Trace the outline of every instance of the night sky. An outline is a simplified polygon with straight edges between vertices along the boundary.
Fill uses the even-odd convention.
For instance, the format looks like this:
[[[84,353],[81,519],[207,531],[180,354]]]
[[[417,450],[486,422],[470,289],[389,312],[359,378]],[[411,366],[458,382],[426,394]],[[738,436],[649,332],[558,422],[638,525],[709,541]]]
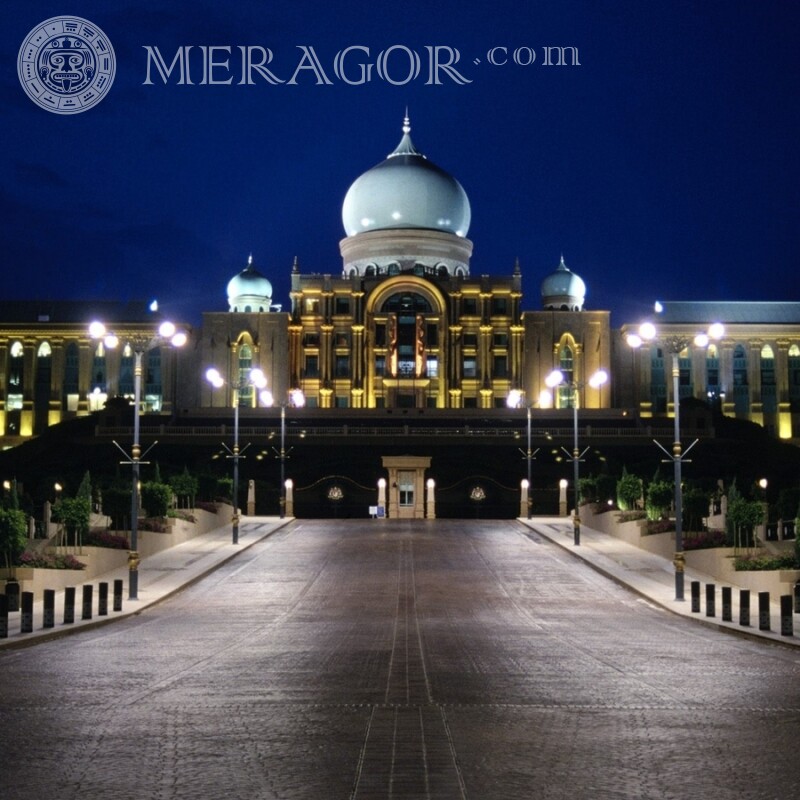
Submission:
[[[397,146],[407,105],[416,147],[460,180],[471,201],[472,274],[508,275],[518,256],[524,276],[524,309],[540,308],[539,285],[564,254],[565,262],[587,282],[587,309],[611,309],[614,327],[646,315],[655,300],[799,300],[800,208],[800,104],[800,4],[775,0],[633,1],[451,2],[310,2],[149,2],[11,2],[3,0],[0,39],[2,125],[0,209],[4,299],[159,299],[162,309],[186,322],[199,323],[201,312],[227,309],[225,285],[253,253],[254,263],[273,283],[275,301],[288,308],[289,273],[295,255],[303,272],[340,274],[341,203],[351,182]],[[60,116],[37,107],[23,91],[17,73],[17,53],[31,29],[50,17],[70,14],[86,18],[107,33],[116,54],[116,78],[106,98],[83,113]],[[271,71],[283,84],[238,85],[242,77],[239,47],[257,45],[272,50]],[[189,46],[193,85],[178,85],[175,71],[166,85],[151,64],[152,85],[145,85],[149,45],[171,62],[179,48]],[[229,66],[215,71],[231,85],[202,85],[202,46],[230,46]],[[431,47],[460,51],[454,73],[439,70],[440,85],[429,83]],[[577,47],[580,66],[547,66],[545,47]],[[345,76],[357,81],[360,63],[373,63],[370,82],[352,86],[336,75],[337,53],[356,46],[345,59]],[[419,76],[409,80],[410,53],[419,57]]]

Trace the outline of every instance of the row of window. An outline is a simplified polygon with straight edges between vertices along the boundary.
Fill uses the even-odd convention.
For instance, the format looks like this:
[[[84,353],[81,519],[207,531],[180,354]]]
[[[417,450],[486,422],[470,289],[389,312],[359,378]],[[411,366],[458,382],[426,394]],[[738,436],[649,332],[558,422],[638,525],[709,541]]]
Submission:
[[[401,311],[411,311],[421,313],[435,313],[428,299],[417,293],[405,292],[393,295],[384,302],[380,310],[381,314]],[[493,296],[490,300],[490,316],[507,316],[509,312],[510,298],[503,296]],[[461,315],[468,316],[477,316],[480,312],[480,297],[469,296],[461,299],[460,304]],[[333,299],[333,314],[341,316],[351,314],[351,300],[349,296],[336,295]],[[316,296],[304,297],[302,309],[305,315],[316,315],[320,313],[321,298]]]
[[[439,343],[439,327],[433,323],[428,323],[425,327],[425,342],[428,347],[437,347]],[[321,337],[319,332],[309,332],[304,334],[302,341],[304,348],[320,348]],[[338,347],[350,347],[351,337],[349,331],[336,331],[333,335],[333,346]],[[376,323],[375,328],[375,346],[380,347],[386,346],[386,323]],[[509,335],[505,331],[492,334],[492,347],[507,347],[509,342]],[[479,335],[475,333],[464,333],[461,340],[462,346],[466,348],[478,346]],[[406,324],[406,320],[401,320],[401,324]]]
[[[745,345],[737,344],[733,351],[732,378],[732,393],[735,413],[748,413],[750,409],[750,399],[747,356]],[[761,350],[759,363],[762,410],[767,413],[777,412],[776,373],[774,351],[770,345],[764,345]],[[650,395],[654,410],[663,413],[666,409],[667,388],[666,373],[663,349],[655,348],[651,362]],[[725,388],[720,381],[720,365],[718,348],[712,344],[707,348],[705,361],[706,373],[706,397],[716,401],[726,395]],[[788,371],[790,400],[793,406],[800,404],[800,347],[792,344],[788,353]],[[679,356],[679,394],[681,398],[694,396],[691,356],[686,349]]]
[[[71,342],[66,345],[64,353],[64,376],[63,385],[65,393],[77,393],[79,389],[79,349],[77,343]],[[15,340],[9,349],[8,374],[7,384],[10,390],[17,390],[21,392],[24,384],[24,349],[21,342]],[[127,343],[121,353],[118,392],[123,395],[132,395],[134,391],[134,353]],[[34,385],[49,387],[52,368],[52,348],[47,341],[40,343],[37,352]],[[99,342],[93,355],[92,366],[91,390],[107,391],[106,350],[104,344]],[[145,368],[145,391],[160,391],[161,379],[161,354],[159,348],[154,348],[147,353]]]
[[[415,357],[404,356],[401,352],[398,357],[397,377],[410,378],[416,374],[417,364]],[[336,355],[334,362],[334,378],[350,378],[350,357],[346,355]],[[305,360],[305,365],[303,377],[309,379],[316,379],[320,378],[319,359],[318,355],[306,355]],[[477,359],[472,356],[467,356],[462,359],[462,377],[471,379],[480,378]],[[498,378],[509,378],[508,356],[504,355],[496,355],[493,359],[493,377]],[[434,356],[426,356],[425,361],[425,375],[430,378],[439,378],[439,359]],[[390,374],[387,371],[387,356],[378,354],[375,358],[375,377],[385,377]]]

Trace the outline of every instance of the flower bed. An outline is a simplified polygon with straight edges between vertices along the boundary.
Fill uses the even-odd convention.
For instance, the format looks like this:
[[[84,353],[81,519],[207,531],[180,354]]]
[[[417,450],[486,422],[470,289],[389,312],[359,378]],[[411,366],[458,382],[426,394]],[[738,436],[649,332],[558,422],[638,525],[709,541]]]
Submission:
[[[114,549],[129,549],[128,537],[117,534],[113,534],[107,531],[90,531],[86,538],[85,543],[88,546],[113,548]]]
[[[167,533],[171,529],[167,518],[161,517],[155,517],[153,518],[145,518],[138,521],[138,530],[162,533]]]
[[[692,532],[684,533],[683,538],[683,542],[684,550],[696,550],[727,546],[726,535],[725,531],[709,529],[711,530],[700,532]]]
[[[751,555],[737,556],[734,561],[734,566],[736,571],[756,571],[779,570],[793,570],[798,566],[794,555],[777,556],[762,554]]]
[[[648,520],[646,528],[646,532],[648,535],[652,535],[670,532],[675,530],[675,521],[671,519],[661,519],[657,520]]]
[[[60,554],[38,553],[25,551],[18,557],[18,565],[22,567],[53,569],[61,569],[84,570],[86,565],[70,554]]]
[[[195,516],[191,512],[183,510],[170,510],[168,515],[170,519],[177,519],[192,523],[194,523],[197,521]]]

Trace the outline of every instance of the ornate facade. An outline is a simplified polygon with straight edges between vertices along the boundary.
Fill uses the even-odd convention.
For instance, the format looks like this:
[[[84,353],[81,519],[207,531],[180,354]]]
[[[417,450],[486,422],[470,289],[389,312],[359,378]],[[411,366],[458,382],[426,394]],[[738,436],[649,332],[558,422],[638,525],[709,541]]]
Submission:
[[[663,343],[677,337],[688,342],[678,355],[680,400],[693,397],[707,402],[727,416],[750,420],[763,426],[776,438],[800,440],[800,302],[665,302],[652,317],[659,327],[659,340],[638,350],[627,346],[628,333],[636,330],[636,325],[626,324],[616,333],[616,369],[619,404],[638,408],[642,416],[673,413],[675,401],[671,376],[670,351]],[[701,346],[693,342],[694,334],[716,322],[723,322],[726,332],[720,341]]]
[[[102,409],[108,398],[118,395],[132,398],[134,391],[134,357],[128,342],[153,335],[159,317],[143,303],[93,303],[90,309],[86,304],[66,301],[23,301],[0,304],[0,442],[5,448],[42,433],[48,426]],[[177,354],[167,346],[150,348],[143,362],[142,405],[146,412],[171,413],[177,392]],[[101,319],[113,328],[120,341],[120,347],[110,349],[89,337],[88,326],[93,319]]]
[[[471,274],[470,202],[458,181],[426,158],[413,144],[407,118],[399,145],[385,159],[352,182],[342,208],[341,266],[323,273],[304,273],[296,260],[292,267],[288,310],[273,302],[271,283],[250,260],[227,285],[228,312],[204,312],[201,328],[192,332],[190,345],[179,351],[156,347],[147,350],[142,394],[144,412],[201,413],[230,407],[236,387],[255,366],[263,370],[277,404],[285,403],[291,389],[302,389],[309,407],[330,410],[451,409],[503,409],[512,389],[537,413],[573,406],[650,416],[674,412],[670,363],[658,342],[634,350],[626,342],[639,320],[612,330],[609,311],[585,309],[586,285],[563,261],[542,280],[538,308],[524,309],[519,262],[504,276]],[[155,330],[157,317],[142,304],[43,302],[0,304],[0,442],[7,447],[42,432],[50,425],[100,409],[110,396],[133,396],[133,358],[125,343]],[[689,343],[679,355],[679,394],[715,404],[724,414],[758,422],[780,438],[800,440],[800,303],[666,303],[655,317],[664,339],[690,336],[712,321],[726,325],[725,338],[705,349]],[[112,353],[88,336],[88,323],[97,317],[114,327],[122,346]],[[227,387],[215,389],[202,378],[211,365],[226,376]],[[589,388],[588,377],[598,369],[606,369],[611,379],[600,388]],[[240,405],[256,408],[260,402],[250,386],[238,392]],[[565,382],[553,391],[544,380],[553,369],[561,369]]]

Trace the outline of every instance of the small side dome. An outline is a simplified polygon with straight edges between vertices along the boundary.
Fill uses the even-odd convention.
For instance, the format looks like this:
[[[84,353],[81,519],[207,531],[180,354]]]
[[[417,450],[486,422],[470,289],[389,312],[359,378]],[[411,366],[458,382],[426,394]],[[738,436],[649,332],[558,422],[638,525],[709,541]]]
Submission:
[[[541,292],[543,308],[549,310],[582,311],[585,300],[586,288],[584,281],[576,274],[570,271],[566,266],[562,255],[558,268],[544,279],[541,285]]]
[[[229,311],[234,312],[269,312],[272,302],[272,286],[269,280],[254,268],[252,255],[250,255],[245,269],[230,280],[227,286],[227,291]]]
[[[404,228],[438,230],[466,237],[471,219],[470,204],[464,189],[454,177],[430,161],[416,149],[410,137],[410,123],[408,117],[404,119],[402,140],[386,159],[357,178],[349,188],[342,206],[342,220],[347,237],[368,231]]]

